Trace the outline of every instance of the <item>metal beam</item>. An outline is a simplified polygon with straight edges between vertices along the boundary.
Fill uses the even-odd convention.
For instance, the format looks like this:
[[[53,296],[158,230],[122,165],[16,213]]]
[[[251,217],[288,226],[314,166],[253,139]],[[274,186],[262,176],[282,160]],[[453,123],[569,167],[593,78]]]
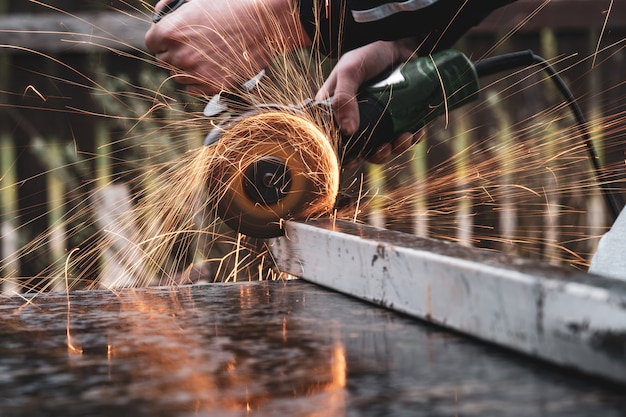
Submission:
[[[483,250],[467,248],[456,244],[345,222],[316,221],[307,223],[286,222],[286,236],[269,242],[280,270],[326,287],[435,324],[565,367],[621,383],[626,383],[626,282],[615,280]]]

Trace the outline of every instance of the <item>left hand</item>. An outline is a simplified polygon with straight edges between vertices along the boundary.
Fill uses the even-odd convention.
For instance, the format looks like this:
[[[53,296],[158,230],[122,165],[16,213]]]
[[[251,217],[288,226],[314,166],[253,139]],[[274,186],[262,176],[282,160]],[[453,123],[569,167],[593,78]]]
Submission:
[[[178,82],[185,84],[191,93],[211,95],[226,89],[240,85],[255,75],[266,66],[272,55],[309,45],[310,41],[304,31],[290,0],[230,0],[226,1],[212,0],[189,0],[173,12],[166,15],[146,33],[145,42],[148,50],[156,54],[157,59],[169,67],[172,75]],[[166,0],[159,0],[154,10],[165,8]]]

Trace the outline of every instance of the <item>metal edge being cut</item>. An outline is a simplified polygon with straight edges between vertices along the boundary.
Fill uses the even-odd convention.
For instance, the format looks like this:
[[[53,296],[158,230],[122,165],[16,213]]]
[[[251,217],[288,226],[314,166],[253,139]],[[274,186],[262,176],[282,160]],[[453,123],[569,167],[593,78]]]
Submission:
[[[455,244],[347,222],[318,220],[306,223],[287,221],[285,236],[271,241],[270,246],[279,270],[317,284],[376,304],[561,366],[622,384],[626,384],[626,282],[479,249],[468,248]]]

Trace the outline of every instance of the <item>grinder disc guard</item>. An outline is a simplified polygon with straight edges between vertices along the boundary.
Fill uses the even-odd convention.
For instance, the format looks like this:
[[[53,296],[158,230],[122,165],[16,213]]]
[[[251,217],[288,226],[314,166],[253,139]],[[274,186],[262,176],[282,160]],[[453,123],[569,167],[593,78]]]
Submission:
[[[226,129],[218,142],[216,152],[220,157],[217,166],[212,170],[209,186],[212,195],[217,195],[217,214],[225,223],[238,232],[257,238],[267,238],[279,236],[284,233],[282,226],[283,221],[289,219],[305,219],[331,213],[339,187],[339,168],[336,154],[326,134],[314,123],[302,115],[281,111],[269,111],[244,116]]]

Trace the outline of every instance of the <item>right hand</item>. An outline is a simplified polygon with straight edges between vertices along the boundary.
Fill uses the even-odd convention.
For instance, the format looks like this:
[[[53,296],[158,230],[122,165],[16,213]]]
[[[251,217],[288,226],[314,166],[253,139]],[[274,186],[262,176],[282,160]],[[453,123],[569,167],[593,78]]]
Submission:
[[[172,76],[179,82],[186,85],[190,93],[211,95],[231,87],[239,86],[266,67],[271,56],[276,54],[309,45],[310,41],[303,30],[290,0],[231,0],[227,1],[207,0],[190,0],[175,11],[165,16],[147,32],[145,39],[147,49],[156,54],[156,58],[170,68]],[[165,5],[167,0],[159,0],[154,10],[161,10]]]
[[[364,84],[380,75],[391,67],[412,57],[417,46],[414,38],[408,38],[396,41],[378,41],[350,51],[343,54],[329,76],[316,95],[316,99],[321,100],[333,96],[332,103],[333,111],[338,125],[345,136],[355,134],[359,126],[359,112],[356,98],[359,90]],[[383,163],[393,156],[402,153],[412,145],[417,140],[417,136],[408,132],[400,135],[392,141],[383,145],[371,156],[367,160],[374,163]]]

